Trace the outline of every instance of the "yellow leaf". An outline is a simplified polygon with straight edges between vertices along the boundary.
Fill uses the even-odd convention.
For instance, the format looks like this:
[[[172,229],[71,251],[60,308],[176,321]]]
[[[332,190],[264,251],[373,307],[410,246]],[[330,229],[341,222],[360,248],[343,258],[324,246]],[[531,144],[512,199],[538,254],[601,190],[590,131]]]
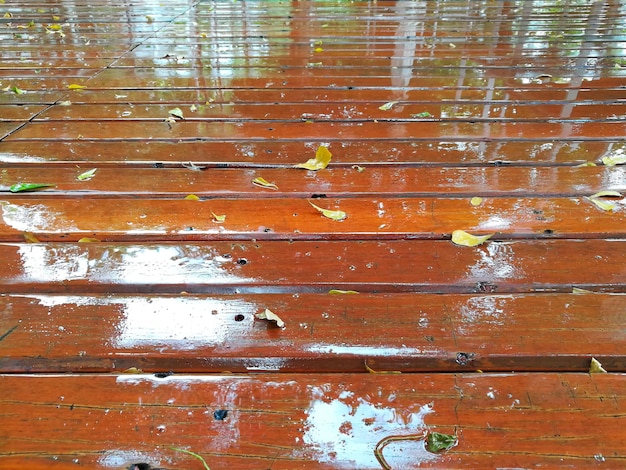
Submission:
[[[56,24],[51,24],[47,26],[47,29],[51,31],[57,32],[62,30],[62,25],[55,23]]]
[[[144,373],[143,370],[136,367],[131,367],[121,372],[124,374],[142,374]]]
[[[252,180],[252,183],[257,186],[265,188],[274,190],[278,190],[278,186],[274,183],[269,182],[263,178],[261,177],[257,177]]]
[[[265,309],[265,311],[254,315],[258,319],[271,321],[275,322],[278,327],[281,328],[285,328],[285,324],[283,320],[277,315],[268,309]]]
[[[483,198],[479,197],[474,197],[470,199],[470,204],[475,207],[480,206],[483,201]]]
[[[368,373],[373,374],[401,374],[401,371],[377,371],[369,367],[370,366],[366,363],[368,362],[366,360],[364,364]]]
[[[495,234],[491,234],[482,236],[476,236],[468,233],[462,230],[455,230],[452,234],[452,242],[458,245],[463,246],[472,247],[480,245],[493,236]]]
[[[57,105],[62,106],[69,106],[73,103],[72,102],[68,100],[63,100],[65,101],[59,101],[57,104]]]
[[[591,202],[597,207],[602,210],[610,212],[615,210],[617,206],[614,202],[607,201],[599,198],[588,197],[584,198],[588,200]]]
[[[218,215],[213,212],[211,212],[211,213],[213,217],[213,221],[217,223],[221,223],[225,222],[226,218],[226,215]]]
[[[596,163],[587,161],[581,164],[575,166],[575,168],[586,167],[595,167],[597,166]]]
[[[67,88],[71,90],[82,90],[87,88],[87,86],[76,84],[69,84]]]
[[[7,12],[4,14],[4,18],[11,19],[9,18],[13,18],[13,14],[9,12]]]
[[[83,237],[85,238],[80,238],[78,241],[78,243],[96,243],[100,242],[100,240],[95,238]]]
[[[592,358],[591,361],[589,371],[590,374],[597,373],[607,373],[607,372],[602,366],[600,362],[594,358]]]
[[[53,15],[52,18],[54,21],[60,21],[61,19],[61,17],[59,16]]]
[[[362,173],[364,170],[365,172],[365,167],[364,167],[357,165],[352,165],[352,169],[356,170],[357,172]]]
[[[605,190],[598,192],[588,197],[591,197],[589,198],[609,197],[622,197],[622,194],[616,191],[608,190]]]
[[[342,295],[359,294],[359,292],[358,291],[350,290],[344,290],[333,289],[329,290],[328,294],[333,295]]]
[[[189,194],[183,199],[188,200],[199,201],[200,199],[197,195],[193,194]]]
[[[613,166],[622,164],[626,163],[626,154],[618,154],[616,155],[603,157],[602,160],[603,164],[607,166]]]
[[[575,294],[591,294],[595,293],[595,292],[588,290],[575,287],[572,288],[572,293]]]
[[[40,240],[36,238],[36,236],[30,232],[24,232],[23,235],[24,239],[26,243],[40,243]]]
[[[316,155],[314,159],[310,159],[304,163],[295,165],[296,168],[301,168],[309,170],[314,171],[320,170],[326,168],[331,161],[332,155],[328,148],[324,146],[319,146],[316,152]]]
[[[338,210],[330,210],[322,208],[314,204],[309,201],[309,204],[321,213],[325,217],[333,220],[338,221],[344,220],[347,216],[345,212]]]
[[[399,102],[397,101],[390,101],[392,102],[384,103],[386,104],[380,106],[379,109],[383,111],[387,111],[392,109],[394,105],[395,105]]]
[[[94,177],[97,170],[97,168],[93,168],[93,169],[86,171],[82,173],[77,176],[77,180],[82,181],[87,181],[93,178]]]
[[[325,50],[321,47],[318,47],[314,49],[314,52],[319,53],[324,51]]]
[[[148,23],[153,23],[154,21],[154,17],[149,15],[146,15],[145,17]]]

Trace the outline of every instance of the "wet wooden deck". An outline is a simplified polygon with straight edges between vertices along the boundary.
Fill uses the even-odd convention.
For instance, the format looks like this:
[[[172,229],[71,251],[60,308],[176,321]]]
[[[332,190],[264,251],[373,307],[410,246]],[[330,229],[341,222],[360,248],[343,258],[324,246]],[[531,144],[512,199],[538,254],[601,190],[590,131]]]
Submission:
[[[114,2],[99,0],[3,1],[0,5],[0,374],[0,469],[209,469],[612,468],[626,467],[625,386],[626,201],[618,193],[626,191],[626,7],[621,1],[318,1]],[[457,445],[438,454],[427,450],[423,438],[436,432],[456,436]],[[316,172],[294,167],[314,157],[321,145],[333,153],[329,166]],[[493,237],[478,247],[459,246],[450,241],[455,230]],[[268,308],[285,322],[284,328],[255,316]],[[327,218],[310,204],[347,215],[340,221]],[[51,185],[36,191],[17,191],[19,183]],[[609,373],[588,374],[595,357]],[[274,184],[271,188],[252,183],[257,177]]]

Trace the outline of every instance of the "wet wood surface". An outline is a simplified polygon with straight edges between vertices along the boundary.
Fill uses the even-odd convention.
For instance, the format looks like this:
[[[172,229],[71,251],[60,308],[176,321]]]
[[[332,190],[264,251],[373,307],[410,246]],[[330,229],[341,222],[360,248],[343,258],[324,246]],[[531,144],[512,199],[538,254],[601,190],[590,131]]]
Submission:
[[[625,467],[626,435],[621,424],[626,367],[623,326],[626,317],[625,76],[626,7],[618,1],[257,2],[124,2],[56,0],[34,4],[5,0],[0,11],[0,469],[80,468],[149,469],[206,468],[195,452],[212,468],[255,469],[332,468],[340,469]],[[441,453],[428,452],[423,440],[434,431],[457,436],[457,445]],[[316,172],[293,167],[313,158],[321,145],[333,153],[329,166]],[[457,246],[450,240],[455,229],[493,237],[478,247]],[[344,221],[329,220],[312,205],[346,212]],[[587,374],[594,357],[609,373]],[[256,318],[267,309],[286,324]],[[20,184],[46,184],[34,191],[19,192]],[[252,183],[259,176],[277,186],[268,189]]]

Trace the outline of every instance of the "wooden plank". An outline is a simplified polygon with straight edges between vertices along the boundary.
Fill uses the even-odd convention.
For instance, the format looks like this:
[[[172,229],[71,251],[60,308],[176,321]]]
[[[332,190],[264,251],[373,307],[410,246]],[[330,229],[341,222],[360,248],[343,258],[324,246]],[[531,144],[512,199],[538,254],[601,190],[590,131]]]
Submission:
[[[355,295],[303,294],[292,295],[246,294],[211,296],[185,295],[33,295],[0,295],[0,369],[5,373],[118,372],[135,366],[146,372],[173,371],[177,373],[238,372],[364,372],[367,366],[378,371],[425,372],[524,371],[588,371],[591,357],[597,358],[611,372],[626,372],[626,357],[621,347],[626,306],[623,294],[446,295],[412,294],[361,294]],[[268,308],[285,320],[286,327],[281,329],[254,317]]]
[[[218,240],[291,240],[438,239],[449,238],[453,231],[460,229],[477,234],[495,233],[493,240],[557,238],[626,238],[624,222],[626,208],[613,197],[614,211],[601,210],[591,200],[582,198],[485,198],[478,207],[472,206],[470,198],[409,198],[403,197],[381,198],[310,199],[321,187],[314,185],[309,193],[297,194],[295,198],[278,198],[224,199],[225,191],[218,200],[211,196],[205,201],[176,200],[98,199],[68,198],[43,200],[38,198],[1,200],[0,241],[23,241],[24,232],[31,232],[42,242],[75,242],[85,237],[111,242]],[[325,217],[311,203],[325,209],[344,211],[345,220],[335,221]],[[224,222],[216,220],[216,214],[227,216]],[[257,192],[269,191],[258,187]]]
[[[46,106],[28,105],[23,106],[9,105],[0,105],[0,121],[26,121],[36,116],[44,110]]]
[[[439,122],[454,121],[495,121],[502,122],[514,120],[518,122],[554,119],[561,121],[593,120],[610,122],[616,120],[611,115],[626,114],[626,103],[615,103],[587,104],[583,103],[561,104],[543,103],[540,107],[534,102],[511,104],[502,110],[503,103],[488,105],[483,103],[467,104],[400,103],[396,106],[397,110],[392,113],[380,109],[385,103],[379,102],[351,107],[341,104],[299,103],[295,104],[220,104],[202,105],[181,109],[186,121],[249,121],[256,120],[269,121],[299,120],[344,122],[373,121],[409,121],[418,120],[424,122],[435,120]],[[174,108],[173,104],[148,105],[139,106],[124,104],[55,106],[36,116],[34,121],[78,121],[89,120],[96,121],[119,120],[123,118],[124,121],[151,120],[162,121],[169,116],[168,111]],[[566,106],[571,106],[570,112],[564,112]],[[421,116],[426,111],[428,116]]]
[[[562,141],[581,141],[610,139],[626,133],[626,123],[619,121],[568,123],[542,122],[506,122],[493,125],[485,123],[457,122],[396,122],[389,125],[373,122],[344,123],[324,122],[304,122],[300,119],[293,122],[219,122],[194,122],[183,120],[172,123],[165,122],[165,116],[162,122],[120,121],[84,122],[32,122],[4,140],[10,141],[23,140],[40,140],[65,141],[86,139],[95,141],[194,140],[202,139],[208,141],[236,140],[242,142],[266,139],[291,139],[299,141],[308,141],[318,139],[322,136],[334,135],[337,140],[384,141],[390,142],[407,139],[422,140],[444,140],[455,142],[468,140],[485,141],[537,141],[553,143],[555,139]]]
[[[220,198],[304,198],[324,194],[329,198],[380,197],[402,199],[431,196],[464,198],[477,196],[486,197],[529,197],[533,199],[547,197],[556,198],[589,196],[603,190],[626,191],[626,168],[619,166],[574,167],[568,166],[524,167],[515,166],[463,167],[422,166],[418,167],[365,165],[357,168],[345,164],[344,148],[336,150],[332,146],[333,160],[325,170],[315,173],[291,168],[286,164],[281,168],[235,168],[220,168],[219,164],[207,162],[195,166],[205,170],[194,170],[190,162],[183,162],[163,168],[149,168],[128,164],[122,170],[108,162],[90,161],[91,165],[109,165],[104,167],[92,166],[63,166],[44,165],[12,166],[7,164],[0,173],[0,191],[4,200],[15,204],[19,198],[24,203],[30,204],[51,198],[80,198],[85,204],[88,197],[99,198],[105,197],[134,199],[183,198],[192,193],[202,198],[211,199]],[[41,182],[44,173],[46,181],[56,186],[35,193],[8,194],[10,186],[19,182]],[[281,184],[277,191],[263,191],[251,183],[257,172],[266,179]],[[298,157],[303,162],[314,156],[314,148],[294,150],[291,158],[295,161]],[[92,179],[79,181],[77,176],[95,167],[97,171]],[[561,200],[553,200],[557,205]]]
[[[0,257],[5,263],[0,278],[4,293],[181,293],[286,293],[327,292],[330,288],[384,293],[401,292],[471,293],[476,292],[510,293],[519,292],[571,292],[573,287],[610,292],[625,292],[626,272],[618,267],[626,265],[626,240],[524,240],[508,242],[492,242],[476,248],[460,247],[444,240],[322,241],[285,241],[136,244],[78,243],[0,244]]]
[[[112,140],[101,141],[69,140],[56,140],[34,141],[25,140],[3,141],[0,159],[3,163],[61,165],[79,163],[90,167],[115,164],[125,168],[130,164],[161,167],[166,165],[180,168],[182,163],[189,162],[220,167],[232,165],[248,167],[259,166],[295,165],[304,162],[320,144],[330,145],[335,163],[348,166],[366,164],[381,166],[398,166],[405,165],[474,166],[520,164],[534,167],[543,166],[578,165],[590,161],[600,164],[603,156],[616,156],[626,150],[626,145],[620,136],[596,141],[575,141],[567,142],[539,141],[535,142],[513,141],[508,142],[433,140],[416,141],[408,139],[390,141],[360,140],[343,140],[332,134],[313,138],[304,142],[293,138],[261,139],[242,142],[204,141],[199,137],[194,141],[167,140],[163,141],[145,140],[128,141]]]
[[[4,416],[0,434],[0,463],[5,470],[77,467],[129,468],[140,463],[161,468],[202,468],[202,462],[171,447],[182,448],[202,455],[211,469],[240,468],[305,469],[310,468],[380,468],[373,451],[385,437],[414,435],[429,431],[458,435],[458,444],[447,452],[433,455],[425,450],[421,441],[399,441],[388,444],[382,454],[392,468],[518,468],[604,465],[608,468],[622,468],[626,459],[626,441],[622,423],[625,384],[623,375],[545,374],[500,375],[484,374],[450,375],[350,375],[172,376],[164,378],[143,375],[109,376],[2,376],[0,383],[0,415]],[[223,420],[213,417],[219,409],[228,412]]]

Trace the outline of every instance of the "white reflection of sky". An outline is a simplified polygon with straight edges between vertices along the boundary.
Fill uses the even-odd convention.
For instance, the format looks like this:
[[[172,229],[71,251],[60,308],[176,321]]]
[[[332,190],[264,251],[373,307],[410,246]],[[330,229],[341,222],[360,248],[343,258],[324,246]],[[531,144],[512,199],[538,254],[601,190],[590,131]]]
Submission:
[[[419,407],[417,411],[400,410],[392,405],[395,400],[395,393],[391,392],[386,396],[377,397],[382,403],[373,404],[361,397],[355,398],[353,393],[347,390],[341,392],[335,400],[327,397],[323,387],[312,387],[312,401],[306,412],[303,440],[307,451],[313,451],[313,457],[321,463],[329,463],[338,468],[362,469],[380,467],[373,452],[378,442],[389,435],[418,434],[425,429],[424,417],[433,411],[432,406],[427,404]],[[384,457],[392,467],[406,469],[418,467],[423,463],[438,457],[425,450],[423,441],[407,441],[385,447],[383,453]]]

